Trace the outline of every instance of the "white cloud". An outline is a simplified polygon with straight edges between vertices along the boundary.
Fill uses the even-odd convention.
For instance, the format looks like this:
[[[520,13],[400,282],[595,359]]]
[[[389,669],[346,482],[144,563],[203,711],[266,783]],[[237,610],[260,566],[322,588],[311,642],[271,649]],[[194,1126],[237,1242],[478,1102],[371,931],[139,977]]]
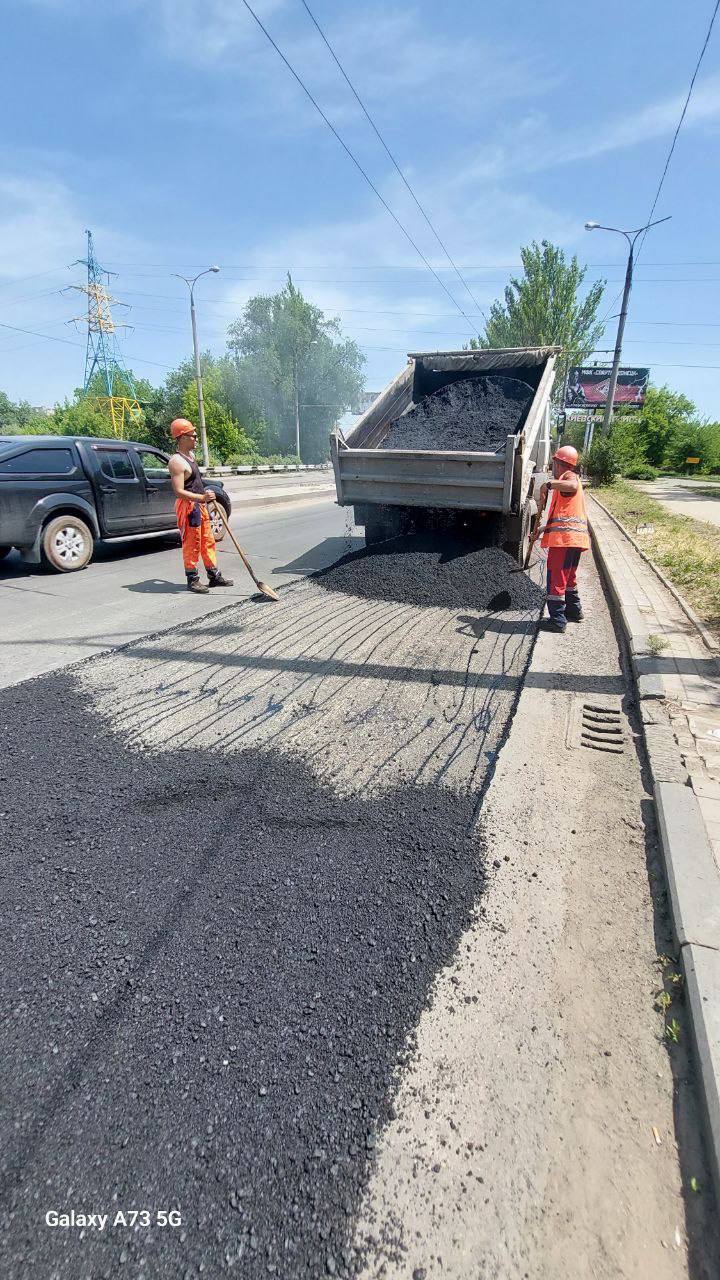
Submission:
[[[646,105],[635,112],[609,118],[595,125],[592,132],[564,130],[560,134],[551,119],[539,111],[532,112],[505,128],[493,142],[480,148],[473,158],[472,176],[499,179],[515,173],[534,173],[565,164],[587,161],[594,157],[632,148],[652,140],[672,136],[678,124],[686,93],[681,92]],[[698,86],[690,103],[683,126],[685,130],[705,126],[720,125],[720,76],[714,76]]]
[[[11,169],[0,171],[0,276],[10,280],[28,275],[28,263],[32,264],[34,273],[53,270],[84,255],[85,245],[84,231],[88,221],[88,210],[80,208],[76,198],[66,184],[55,176],[38,174],[37,165],[29,166],[29,171],[24,173]],[[93,228],[102,254],[109,257],[139,253],[138,241],[97,224]]]

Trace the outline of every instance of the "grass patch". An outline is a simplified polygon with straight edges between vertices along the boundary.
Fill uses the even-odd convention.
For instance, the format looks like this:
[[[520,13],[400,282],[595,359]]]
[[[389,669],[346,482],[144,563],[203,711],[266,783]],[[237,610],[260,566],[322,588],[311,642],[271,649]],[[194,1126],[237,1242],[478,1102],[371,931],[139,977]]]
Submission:
[[[619,480],[613,485],[590,491],[626,528],[647,555],[683,595],[714,634],[720,637],[720,527],[670,512],[659,503],[626,481]]]

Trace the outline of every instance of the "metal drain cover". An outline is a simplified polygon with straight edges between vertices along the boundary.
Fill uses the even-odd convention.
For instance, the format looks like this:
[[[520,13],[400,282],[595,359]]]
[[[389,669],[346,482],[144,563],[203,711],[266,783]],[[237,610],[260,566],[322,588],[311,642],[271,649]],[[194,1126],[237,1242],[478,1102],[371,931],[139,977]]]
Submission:
[[[627,739],[627,722],[621,707],[621,699],[604,696],[575,698],[570,713],[566,743],[567,747],[575,749],[582,748],[613,754],[620,754],[624,752]]]

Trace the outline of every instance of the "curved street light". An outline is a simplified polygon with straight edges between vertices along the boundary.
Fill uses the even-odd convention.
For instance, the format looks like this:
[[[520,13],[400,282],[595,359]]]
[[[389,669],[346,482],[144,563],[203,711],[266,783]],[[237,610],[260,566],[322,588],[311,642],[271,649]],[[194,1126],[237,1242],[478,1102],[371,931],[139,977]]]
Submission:
[[[640,228],[629,231],[604,225],[592,220],[584,222],[587,231],[604,230],[624,236],[628,243],[629,251],[621,309],[619,319],[613,363],[603,421],[603,435],[607,435],[612,420],[613,406],[622,351],[622,344],[633,274],[635,244],[639,235],[646,232],[652,227],[669,220],[670,216],[651,222]]]
[[[199,273],[194,277],[188,277],[177,273],[173,273],[175,277],[184,281],[189,286],[192,331],[194,352],[195,373],[198,399],[198,412],[202,454],[205,468],[209,465],[209,456],[206,430],[200,359],[197,332],[194,293],[195,284],[203,276],[210,273],[217,273],[221,270],[218,265],[213,265]]]

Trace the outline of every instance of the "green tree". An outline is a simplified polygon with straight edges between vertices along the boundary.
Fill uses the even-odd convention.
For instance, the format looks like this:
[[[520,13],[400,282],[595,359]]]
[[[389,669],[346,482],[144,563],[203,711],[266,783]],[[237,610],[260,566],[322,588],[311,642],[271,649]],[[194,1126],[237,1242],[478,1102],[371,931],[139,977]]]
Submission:
[[[54,413],[55,428],[59,434],[101,437],[112,437],[114,433],[109,408],[104,402],[107,398],[107,390],[103,376],[98,371],[90,382],[87,393],[77,387],[72,400],[66,399],[62,405],[56,405]],[[143,411],[141,422],[126,419],[125,436],[143,442],[151,442],[147,428],[145,408],[152,400],[154,389],[147,379],[135,378],[131,373],[131,382],[118,377],[113,384],[113,394],[131,399],[137,398]]]
[[[249,454],[254,449],[251,440],[239,426],[222,400],[222,384],[219,370],[216,366],[207,371],[203,378],[203,399],[209,451],[223,462],[232,454]],[[186,386],[182,404],[182,416],[189,418],[194,424],[199,422],[197,385],[194,377]]]
[[[203,395],[210,448],[221,458],[235,452],[253,452],[255,431],[261,423],[234,361],[229,356],[215,357],[207,351],[201,355],[201,369],[203,380]],[[169,427],[174,418],[184,415],[197,424],[198,418],[194,362],[190,357],[168,374],[163,386],[154,390],[145,407],[146,429],[151,440],[158,448],[167,448],[169,443]]]
[[[647,390],[645,404],[641,409],[619,409],[614,416],[613,434],[624,469],[632,450],[636,448],[638,461],[645,460],[654,466],[660,467],[670,462],[668,451],[672,441],[687,437],[697,427],[696,408],[693,402],[683,394],[671,391],[666,385],[660,388],[650,386]]]
[[[339,320],[326,318],[322,310],[306,300],[288,275],[287,286],[276,295],[259,295],[250,299],[241,318],[231,325],[228,335],[228,350],[232,354],[240,380],[257,411],[259,420],[264,424],[264,452],[295,454],[296,409],[300,418],[301,460],[308,462],[324,461],[329,455],[329,433],[340,414],[355,402],[363,386],[362,370],[364,358],[354,342],[342,338]]]
[[[39,413],[26,401],[12,402],[5,392],[0,392],[0,431],[4,434],[11,434],[44,435],[55,434],[57,430],[54,419],[54,415]]]
[[[520,249],[524,275],[520,278],[512,277],[504,292],[504,302],[497,301],[492,304],[483,335],[470,346],[487,348],[561,345],[564,353],[559,359],[555,390],[555,400],[562,395],[567,368],[584,360],[595,348],[604,327],[598,320],[598,312],[604,289],[605,281],[597,281],[580,297],[587,268],[580,268],[576,255],[568,264],[561,249],[545,240]]]

